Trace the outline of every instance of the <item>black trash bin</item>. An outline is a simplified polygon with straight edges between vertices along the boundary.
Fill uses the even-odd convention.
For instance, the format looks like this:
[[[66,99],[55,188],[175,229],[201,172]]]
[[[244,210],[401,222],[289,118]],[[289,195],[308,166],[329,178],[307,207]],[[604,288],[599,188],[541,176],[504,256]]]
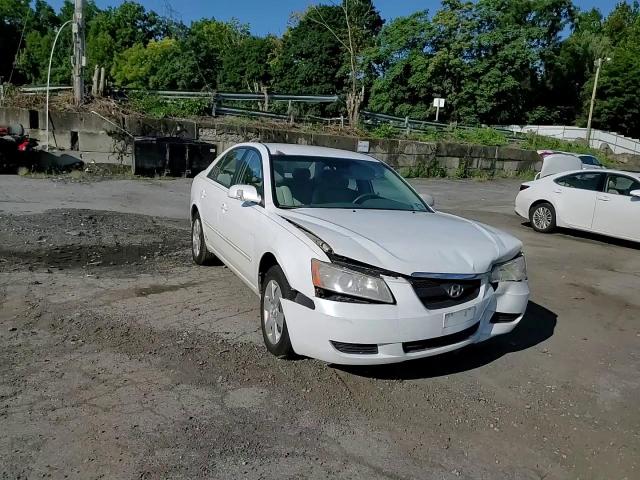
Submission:
[[[196,140],[176,137],[135,137],[134,142],[133,173],[137,175],[156,176],[193,177],[206,168],[216,157],[216,145]]]

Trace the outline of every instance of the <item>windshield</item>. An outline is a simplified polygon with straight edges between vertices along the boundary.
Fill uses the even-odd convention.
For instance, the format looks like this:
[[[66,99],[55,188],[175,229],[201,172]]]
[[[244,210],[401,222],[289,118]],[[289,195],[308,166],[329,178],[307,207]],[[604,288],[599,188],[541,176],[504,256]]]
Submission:
[[[595,157],[588,155],[581,155],[580,157],[583,164],[596,166],[600,166],[601,165],[599,161]]]
[[[372,161],[326,157],[271,155],[274,203],[281,208],[338,208],[395,210],[429,212],[430,210],[422,200],[405,182],[397,173],[383,163]]]

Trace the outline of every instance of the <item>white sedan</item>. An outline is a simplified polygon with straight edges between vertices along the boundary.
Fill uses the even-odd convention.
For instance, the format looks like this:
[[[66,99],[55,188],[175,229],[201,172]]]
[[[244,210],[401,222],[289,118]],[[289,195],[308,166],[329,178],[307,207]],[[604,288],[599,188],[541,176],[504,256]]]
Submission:
[[[632,241],[640,242],[640,174],[631,172],[599,169],[563,172],[522,184],[515,203],[516,214],[528,219],[536,231],[547,233],[558,227],[563,227],[593,232]]]
[[[512,330],[521,321],[528,302],[529,291],[521,241],[492,227],[435,211],[394,170],[374,158],[353,152],[298,145],[246,143],[227,150],[193,180],[191,195],[192,247],[194,262],[202,265],[218,257],[261,299],[261,327],[266,348],[276,356],[287,357],[298,354],[337,364],[373,364],[397,362],[449,352]]]

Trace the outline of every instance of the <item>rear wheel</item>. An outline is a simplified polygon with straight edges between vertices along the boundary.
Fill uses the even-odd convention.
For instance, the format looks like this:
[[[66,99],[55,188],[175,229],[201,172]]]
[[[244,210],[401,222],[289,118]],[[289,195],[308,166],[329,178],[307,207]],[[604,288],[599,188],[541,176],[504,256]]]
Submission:
[[[264,342],[269,352],[278,357],[285,358],[290,358],[294,356],[294,352],[290,340],[286,321],[282,305],[282,299],[292,299],[292,291],[281,268],[277,265],[270,268],[267,272],[262,283],[261,306],[261,325]]]
[[[548,233],[552,231],[556,228],[556,215],[554,207],[550,203],[544,202],[536,205],[531,208],[529,214],[530,221],[533,228],[535,230],[542,233]]]
[[[194,262],[198,265],[208,265],[216,262],[217,258],[215,255],[209,252],[206,246],[201,219],[198,213],[196,211],[192,223],[192,255]]]

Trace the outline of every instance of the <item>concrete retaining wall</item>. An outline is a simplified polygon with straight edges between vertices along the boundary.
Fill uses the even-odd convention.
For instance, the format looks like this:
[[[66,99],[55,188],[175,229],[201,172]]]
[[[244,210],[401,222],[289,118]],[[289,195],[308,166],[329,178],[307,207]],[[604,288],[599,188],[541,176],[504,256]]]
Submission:
[[[49,119],[50,128],[49,137],[50,148],[61,150],[67,155],[89,162],[132,165],[132,136],[180,136],[193,139],[197,138],[215,144],[219,153],[240,142],[255,141],[323,146],[355,151],[365,143],[369,154],[406,173],[416,176],[442,174],[471,173],[481,171],[491,174],[499,173],[512,174],[516,172],[539,169],[539,156],[534,152],[515,148],[457,144],[453,143],[429,143],[403,140],[373,139],[263,127],[251,127],[227,124],[211,120],[205,120],[198,123],[188,120],[160,120],[134,116],[121,117],[112,123],[93,113],[79,112],[51,112]],[[0,124],[21,123],[32,137],[44,144],[46,140],[44,112],[10,108],[0,108]]]
[[[355,151],[362,140],[368,142],[368,153],[377,158],[400,170],[410,171],[415,174],[435,173],[437,169],[442,169],[450,176],[463,169],[469,172],[483,171],[493,173],[503,172],[507,174],[530,170],[540,170],[540,159],[536,152],[509,147],[494,147],[440,142],[430,143],[402,140],[376,139],[367,139],[319,133],[313,133],[257,127],[250,127],[204,122],[199,124],[199,136],[201,140],[217,144],[219,153],[239,142],[255,141],[323,146]]]

